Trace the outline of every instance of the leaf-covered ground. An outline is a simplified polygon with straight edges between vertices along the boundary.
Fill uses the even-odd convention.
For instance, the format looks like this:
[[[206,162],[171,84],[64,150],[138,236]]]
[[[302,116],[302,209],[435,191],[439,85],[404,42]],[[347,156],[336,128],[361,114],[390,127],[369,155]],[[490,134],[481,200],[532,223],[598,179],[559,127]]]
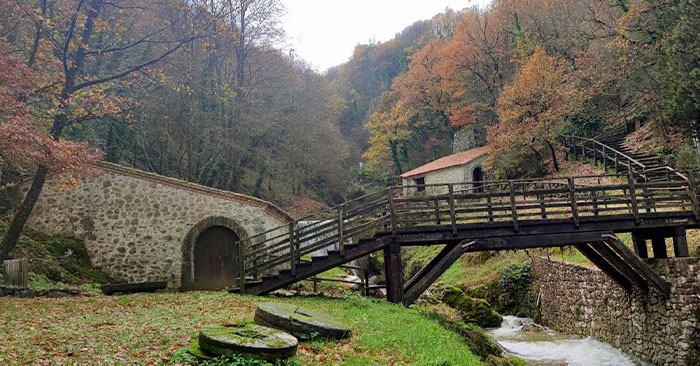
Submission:
[[[0,303],[0,365],[172,365],[172,355],[185,347],[203,325],[247,321],[251,320],[258,301],[271,301],[291,302],[331,313],[345,321],[353,331],[353,338],[340,342],[313,341],[300,344],[296,359],[301,365],[418,365],[423,366],[442,365],[461,366],[480,365],[478,357],[474,356],[458,335],[444,329],[436,322],[420,315],[417,311],[379,301],[353,297],[347,299],[309,298],[273,299],[232,295],[221,292],[195,292],[189,293],[140,294],[114,297],[101,296],[61,299],[35,299],[1,298]]]

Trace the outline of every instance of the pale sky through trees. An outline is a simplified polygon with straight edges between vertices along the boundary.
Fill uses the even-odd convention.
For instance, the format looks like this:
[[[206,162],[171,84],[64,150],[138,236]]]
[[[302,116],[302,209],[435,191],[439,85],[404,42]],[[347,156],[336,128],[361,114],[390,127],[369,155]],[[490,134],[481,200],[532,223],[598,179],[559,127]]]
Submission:
[[[307,61],[321,72],[348,60],[357,44],[366,44],[372,39],[379,42],[388,40],[415,21],[427,19],[441,12],[447,7],[457,10],[477,5],[482,9],[489,4],[491,0],[281,0],[288,11],[282,21],[292,48],[298,56]]]

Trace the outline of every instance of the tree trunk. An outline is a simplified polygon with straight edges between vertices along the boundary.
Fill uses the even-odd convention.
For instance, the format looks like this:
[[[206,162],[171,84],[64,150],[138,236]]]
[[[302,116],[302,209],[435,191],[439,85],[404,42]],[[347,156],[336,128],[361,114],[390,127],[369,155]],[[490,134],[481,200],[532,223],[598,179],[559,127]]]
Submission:
[[[551,156],[552,154],[553,163],[553,167],[556,172],[558,172],[560,170],[557,157],[556,155],[556,151],[553,145],[549,140],[545,139],[545,142],[550,150]]]
[[[24,227],[39,197],[45,182],[48,170],[45,166],[40,165],[35,175],[31,186],[21,205],[16,212],[14,217],[0,245],[0,261],[4,260],[9,258],[11,251],[15,248]]]

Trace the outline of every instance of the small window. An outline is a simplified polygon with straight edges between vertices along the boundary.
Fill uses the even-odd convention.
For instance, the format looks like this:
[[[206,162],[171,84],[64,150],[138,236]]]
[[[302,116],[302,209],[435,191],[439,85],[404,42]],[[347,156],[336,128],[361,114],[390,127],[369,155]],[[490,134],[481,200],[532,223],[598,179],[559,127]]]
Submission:
[[[423,177],[419,178],[416,178],[415,180],[415,184],[418,186],[417,189],[418,192],[422,192],[425,191],[425,178]]]

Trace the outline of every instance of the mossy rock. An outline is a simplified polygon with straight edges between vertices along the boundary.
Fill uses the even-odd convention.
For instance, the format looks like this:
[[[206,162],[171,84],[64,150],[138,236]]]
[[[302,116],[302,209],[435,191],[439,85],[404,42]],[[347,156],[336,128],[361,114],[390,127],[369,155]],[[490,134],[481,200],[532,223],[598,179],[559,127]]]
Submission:
[[[195,340],[194,341],[193,340],[188,348],[188,353],[195,357],[198,361],[202,361],[211,360],[217,357],[216,356],[216,355],[211,354],[202,350],[199,344],[199,341]]]
[[[253,324],[243,325],[209,326],[202,329],[199,336],[199,343],[201,350],[207,353],[219,356],[230,357],[238,355],[243,358],[251,360],[255,359],[273,362],[290,358],[297,352],[298,341],[294,336],[276,329]]]
[[[491,337],[486,333],[477,325],[456,320],[452,320],[444,314],[432,309],[424,308],[419,310],[423,315],[435,320],[441,324],[445,328],[455,332],[461,336],[464,341],[469,347],[473,353],[480,357],[484,361],[493,356],[500,357],[503,352],[502,347]]]
[[[487,366],[526,366],[529,364],[523,360],[516,357],[507,357],[489,356],[486,360],[484,364]]]
[[[484,299],[473,298],[466,295],[461,289],[454,287],[450,287],[445,290],[443,294],[443,302],[459,311],[465,322],[469,323],[473,323],[482,327],[488,328],[501,326],[502,316],[493,310],[490,304]]]
[[[351,331],[347,326],[337,319],[327,314],[307,309],[291,304],[275,303],[267,302],[265,303],[260,303],[256,309],[254,320],[257,324],[279,329],[289,332],[300,337],[305,337],[314,335],[323,338],[342,339],[351,336]]]

